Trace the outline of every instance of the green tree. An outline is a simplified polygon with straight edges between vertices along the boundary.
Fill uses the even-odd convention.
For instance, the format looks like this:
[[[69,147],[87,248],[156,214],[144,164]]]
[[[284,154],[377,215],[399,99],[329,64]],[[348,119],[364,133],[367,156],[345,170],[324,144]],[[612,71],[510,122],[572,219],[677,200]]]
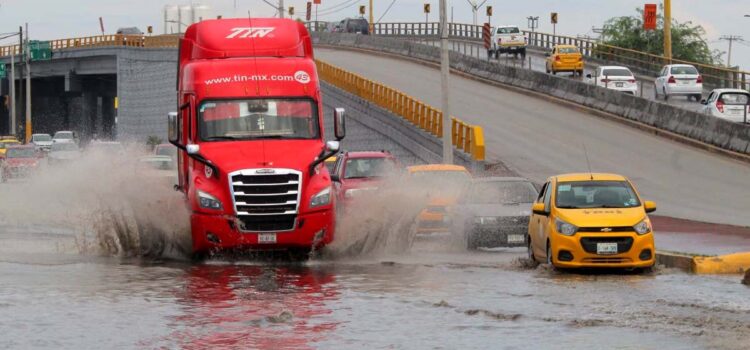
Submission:
[[[643,30],[643,9],[637,9],[638,15],[612,18],[605,22],[602,35],[603,43],[614,46],[631,49],[658,55],[663,55],[664,29],[664,17],[658,14],[656,30],[649,31]],[[710,49],[705,38],[706,33],[704,28],[691,22],[677,22],[673,17],[671,30],[672,44],[672,53],[674,58],[682,60],[706,64],[718,64],[722,62],[722,52]]]

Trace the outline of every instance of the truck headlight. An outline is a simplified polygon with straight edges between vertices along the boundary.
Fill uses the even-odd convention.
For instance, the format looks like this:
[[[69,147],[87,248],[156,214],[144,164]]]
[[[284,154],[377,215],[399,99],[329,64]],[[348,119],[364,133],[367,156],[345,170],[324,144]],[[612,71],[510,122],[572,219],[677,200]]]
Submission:
[[[330,204],[331,200],[331,196],[330,194],[331,190],[329,186],[319,192],[314,196],[312,198],[310,203],[310,207],[317,207],[326,205]]]
[[[197,192],[199,205],[201,208],[217,210],[222,210],[222,203],[215,197],[205,192],[198,190]]]
[[[577,233],[578,227],[577,227],[558,218],[557,220],[556,218],[555,224],[557,232],[563,235],[570,236],[571,236]]]
[[[649,223],[646,219],[643,219],[642,221],[637,224],[633,227],[637,234],[642,235],[643,235],[647,234],[651,232],[651,227]]]

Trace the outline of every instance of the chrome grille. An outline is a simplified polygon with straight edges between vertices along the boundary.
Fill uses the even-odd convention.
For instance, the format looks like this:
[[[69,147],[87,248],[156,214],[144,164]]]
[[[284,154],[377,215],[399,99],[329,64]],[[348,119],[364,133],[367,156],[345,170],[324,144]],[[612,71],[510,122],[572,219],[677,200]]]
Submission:
[[[230,187],[233,197],[233,204],[240,226],[241,231],[257,232],[280,231],[289,231],[294,229],[299,208],[300,195],[302,186],[301,182],[302,176],[301,172],[290,169],[247,169],[234,172],[229,174]]]

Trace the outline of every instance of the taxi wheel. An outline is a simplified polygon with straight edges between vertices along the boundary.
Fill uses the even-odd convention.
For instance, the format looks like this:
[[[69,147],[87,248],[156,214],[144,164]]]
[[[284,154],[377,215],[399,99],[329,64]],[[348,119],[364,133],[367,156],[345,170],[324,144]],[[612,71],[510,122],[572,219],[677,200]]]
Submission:
[[[547,264],[553,266],[551,247],[551,246],[548,240],[546,247],[546,254]]]
[[[538,261],[536,259],[533,252],[532,243],[530,239],[527,245],[527,256],[528,260],[533,266],[537,266],[538,265]]]

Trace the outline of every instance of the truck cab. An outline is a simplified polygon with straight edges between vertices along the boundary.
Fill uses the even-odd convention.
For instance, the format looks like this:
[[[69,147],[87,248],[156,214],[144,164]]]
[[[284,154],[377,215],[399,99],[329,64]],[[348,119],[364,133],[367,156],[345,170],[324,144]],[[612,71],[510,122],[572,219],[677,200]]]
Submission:
[[[190,212],[193,253],[197,255],[230,249],[253,250],[283,250],[307,252],[333,241],[335,225],[335,204],[330,175],[323,163],[325,159],[336,154],[345,133],[343,109],[336,108],[334,115],[335,140],[326,142],[323,135],[323,106],[310,37],[304,25],[288,19],[211,19],[191,25],[180,42],[178,81],[178,111],[168,116],[169,141],[178,148],[178,190],[184,193]]]

